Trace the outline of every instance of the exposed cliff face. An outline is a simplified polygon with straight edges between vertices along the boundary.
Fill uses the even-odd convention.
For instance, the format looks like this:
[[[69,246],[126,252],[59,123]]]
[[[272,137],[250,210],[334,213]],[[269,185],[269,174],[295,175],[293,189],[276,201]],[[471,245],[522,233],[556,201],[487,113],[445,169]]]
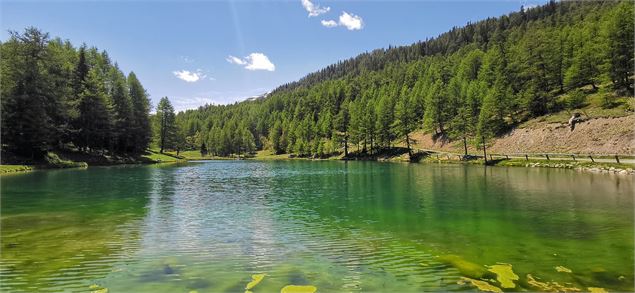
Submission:
[[[565,120],[561,123],[545,122],[532,122],[530,127],[518,128],[514,129],[507,134],[497,138],[494,143],[490,145],[488,151],[501,154],[524,153],[571,153],[594,154],[628,154],[635,155],[635,115],[613,118],[596,118],[577,123],[573,132]],[[442,139],[433,140],[429,134],[423,134],[419,132],[412,135],[417,142],[415,148],[436,150],[459,153],[463,152],[462,141],[449,141]],[[470,146],[469,152],[479,152]]]
[[[575,129],[571,131],[569,125],[562,123],[553,123],[541,122],[531,127],[515,129],[505,136],[498,138],[490,148],[492,152],[507,153],[515,152],[532,153],[542,152],[563,153],[606,154],[635,154],[635,115],[615,118],[599,118],[591,119],[576,124]]]

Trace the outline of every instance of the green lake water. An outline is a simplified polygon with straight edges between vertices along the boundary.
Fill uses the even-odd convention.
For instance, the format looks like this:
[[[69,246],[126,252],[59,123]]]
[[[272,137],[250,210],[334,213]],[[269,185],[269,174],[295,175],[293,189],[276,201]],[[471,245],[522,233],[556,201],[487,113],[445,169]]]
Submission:
[[[634,177],[585,173],[570,170],[449,165],[327,161],[210,161],[183,165],[98,167],[85,169],[41,171],[1,177],[1,230],[0,291],[69,291],[88,292],[93,284],[113,292],[243,292],[252,274],[265,273],[265,278],[251,292],[278,292],[286,285],[314,285],[321,292],[379,291],[402,292],[476,290],[471,284],[458,284],[462,276],[472,276],[467,268],[484,270],[495,264],[510,264],[519,279],[508,291],[541,290],[528,276],[542,284],[587,290],[591,286],[613,291],[633,291],[634,261]],[[489,282],[500,287],[495,274]],[[570,270],[566,272],[555,270],[559,265]]]

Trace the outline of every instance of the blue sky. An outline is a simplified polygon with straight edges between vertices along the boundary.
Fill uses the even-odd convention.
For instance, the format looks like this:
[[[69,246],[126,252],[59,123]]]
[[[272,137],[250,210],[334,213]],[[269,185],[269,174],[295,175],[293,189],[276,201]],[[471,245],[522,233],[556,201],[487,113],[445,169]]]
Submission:
[[[1,0],[1,41],[8,38],[7,30],[21,30],[28,26],[36,26],[54,36],[69,40],[78,46],[83,42],[107,51],[125,72],[134,71],[148,91],[154,104],[163,96],[168,96],[177,110],[197,107],[206,103],[224,104],[242,100],[268,91],[281,84],[296,80],[307,74],[340,60],[355,56],[360,53],[391,45],[405,45],[440,34],[456,26],[518,10],[521,5],[529,6],[545,2],[540,0],[500,1],[329,1],[307,0],[272,1],[26,1],[11,1]]]

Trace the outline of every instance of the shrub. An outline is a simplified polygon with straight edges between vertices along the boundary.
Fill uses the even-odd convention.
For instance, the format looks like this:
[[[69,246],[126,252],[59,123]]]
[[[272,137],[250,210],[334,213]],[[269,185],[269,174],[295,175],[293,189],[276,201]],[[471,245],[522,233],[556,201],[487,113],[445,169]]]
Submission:
[[[586,95],[582,90],[578,89],[573,91],[567,96],[567,97],[565,101],[567,109],[572,110],[572,109],[576,109],[584,107],[586,104],[586,100],[587,96]]]

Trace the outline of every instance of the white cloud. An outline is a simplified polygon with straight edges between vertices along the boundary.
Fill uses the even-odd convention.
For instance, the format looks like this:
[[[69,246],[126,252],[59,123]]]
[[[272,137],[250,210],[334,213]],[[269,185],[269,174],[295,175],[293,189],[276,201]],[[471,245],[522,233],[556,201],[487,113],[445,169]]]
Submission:
[[[343,11],[339,18],[339,25],[345,26],[348,30],[361,30],[363,27],[363,21],[361,17],[356,15],[347,13],[348,12]]]
[[[330,28],[338,26],[338,23],[336,21],[332,20],[321,20],[321,24],[326,27]]]
[[[185,62],[183,63],[187,63],[189,64],[194,62],[195,60],[192,58],[188,56],[179,56],[180,61]]]
[[[200,69],[198,69],[194,72],[188,71],[189,70],[184,70],[174,71],[173,74],[178,78],[186,82],[191,83],[196,82],[202,79],[204,79],[208,76]]]
[[[359,15],[350,14],[346,12],[342,12],[339,18],[339,23],[334,20],[321,20],[322,26],[329,28],[340,26],[344,26],[349,30],[361,30],[364,25],[363,20]]]
[[[225,59],[230,63],[241,65],[245,65],[247,63],[240,58],[230,55]]]
[[[275,65],[271,62],[267,56],[262,53],[252,53],[244,58],[240,58],[230,55],[226,60],[230,63],[241,65],[244,65],[245,68],[252,71],[256,70],[260,70],[275,71]]]
[[[310,0],[301,0],[302,4],[305,9],[309,14],[307,15],[310,17],[317,16],[325,13],[329,11],[331,7],[322,7],[318,5],[313,4]]]

